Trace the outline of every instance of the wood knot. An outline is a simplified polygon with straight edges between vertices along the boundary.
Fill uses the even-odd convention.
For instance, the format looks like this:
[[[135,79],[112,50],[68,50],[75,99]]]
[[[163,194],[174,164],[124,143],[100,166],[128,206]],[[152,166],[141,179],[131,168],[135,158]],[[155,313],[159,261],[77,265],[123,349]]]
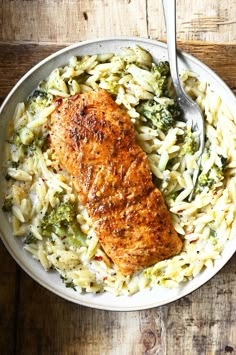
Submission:
[[[230,354],[234,352],[234,348],[231,346],[227,346],[229,345],[225,346],[225,353],[230,353]]]
[[[154,332],[150,329],[148,329],[144,331],[142,336],[143,340],[143,345],[144,345],[146,349],[144,350],[151,350],[156,344],[156,336]]]
[[[88,15],[87,12],[83,12],[83,16],[85,21],[89,20],[88,19]]]

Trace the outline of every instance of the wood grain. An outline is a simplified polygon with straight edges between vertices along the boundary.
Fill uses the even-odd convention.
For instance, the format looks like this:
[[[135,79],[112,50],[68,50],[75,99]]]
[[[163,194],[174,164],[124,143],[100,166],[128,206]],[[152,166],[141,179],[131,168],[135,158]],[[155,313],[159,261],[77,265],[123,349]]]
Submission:
[[[75,42],[79,39],[89,39],[102,36],[123,35],[127,34],[132,35],[147,36],[146,17],[146,2],[142,0],[138,0],[132,1],[128,0],[118,1],[108,0],[104,1],[98,0],[88,0],[84,1],[72,0],[47,0],[29,1],[15,0],[4,2],[4,0],[0,0],[4,5],[2,11],[2,28],[0,36],[0,40],[5,41],[35,41],[61,43]],[[65,22],[65,15],[70,20]]]
[[[0,242],[0,272],[1,276],[0,291],[0,354],[43,355],[59,354],[66,355],[127,355],[155,355],[175,355],[206,355],[235,354],[236,347],[236,254],[230,261],[212,280],[195,292],[174,303],[150,310],[127,313],[123,312],[117,313],[90,309],[70,303],[49,292],[36,283],[17,267]],[[39,61],[62,47],[61,45],[2,43],[0,47],[0,97],[4,98],[16,81],[28,70]],[[178,46],[202,60],[220,75],[235,92],[236,84],[236,63],[234,59],[236,54],[236,46],[228,44],[210,44],[194,42],[179,42]]]
[[[1,259],[0,268],[1,279],[0,286],[0,354],[13,354],[15,347],[16,328],[17,318],[17,306],[16,302],[18,298],[19,286],[19,268],[8,253],[0,240],[0,261]]]
[[[0,36],[0,41],[25,41],[59,43],[75,42],[79,39],[83,40],[98,37],[118,35],[134,35],[155,38],[165,38],[165,29],[162,8],[162,0],[79,0],[14,0],[8,1],[0,0],[0,19],[1,23]],[[221,1],[209,0],[205,1],[201,0],[190,1],[186,0],[177,0],[177,36],[179,40],[193,40],[235,42],[236,38],[236,0],[227,0]]]
[[[199,0],[192,1],[186,0],[176,0],[177,18],[177,40],[198,40],[212,42],[235,42],[236,38],[236,1],[221,1],[209,0],[205,1]],[[147,0],[148,26],[148,33],[151,38],[165,38],[165,27],[162,6],[162,0]]]
[[[0,355],[7,355],[133,355],[207,355],[236,354],[236,254],[229,262],[212,280],[195,292],[174,303],[158,308],[139,312],[117,313],[90,309],[70,303],[44,289],[27,276],[15,263],[0,241]],[[142,36],[165,40],[165,30],[161,0],[0,0],[0,103],[19,78],[38,62],[50,54],[70,43],[93,38],[116,35]],[[220,1],[208,0],[177,0],[177,29],[178,47],[196,56],[221,76],[236,94],[236,0],[224,0]]]
[[[200,60],[214,71],[224,80],[234,93],[236,93],[236,44],[220,44],[208,43],[199,41],[189,42],[183,41],[185,42],[179,41],[178,44],[178,48],[183,50],[191,54]]]
[[[8,337],[0,350],[2,354],[30,355],[34,354],[43,355],[59,354],[68,355],[76,354],[91,355],[112,355],[127,354],[137,355],[141,354],[152,355],[176,354],[181,355],[223,354],[234,353],[236,346],[236,283],[235,278],[236,272],[235,268],[236,256],[234,256],[221,272],[205,285],[190,295],[174,303],[150,310],[135,312],[123,312],[117,313],[91,309],[76,305],[64,300],[44,289],[21,271],[21,284],[20,293],[17,297],[16,337],[14,346],[16,352],[11,352]],[[7,296],[4,301],[6,305],[10,303]],[[0,327],[6,331],[11,328]]]

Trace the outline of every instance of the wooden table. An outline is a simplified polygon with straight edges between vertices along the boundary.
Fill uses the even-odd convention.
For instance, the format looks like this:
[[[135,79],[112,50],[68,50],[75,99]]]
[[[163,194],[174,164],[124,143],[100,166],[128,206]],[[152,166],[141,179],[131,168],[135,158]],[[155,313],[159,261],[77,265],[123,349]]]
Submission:
[[[50,354],[76,355],[137,354],[166,354],[187,355],[236,354],[236,254],[228,263],[212,280],[193,293],[174,303],[155,309],[137,312],[119,313],[90,309],[70,303],[44,289],[25,274],[17,265],[0,242],[0,355],[15,354],[19,355]],[[25,72],[44,57],[69,43],[77,41],[110,35],[134,35],[161,39],[165,38],[164,24],[161,7],[161,0],[50,0],[33,0],[29,1],[17,0],[6,1],[0,0],[0,96],[1,102],[10,89]],[[196,56],[218,73],[236,93],[236,0],[212,1],[199,1],[178,0],[178,33],[179,47]]]

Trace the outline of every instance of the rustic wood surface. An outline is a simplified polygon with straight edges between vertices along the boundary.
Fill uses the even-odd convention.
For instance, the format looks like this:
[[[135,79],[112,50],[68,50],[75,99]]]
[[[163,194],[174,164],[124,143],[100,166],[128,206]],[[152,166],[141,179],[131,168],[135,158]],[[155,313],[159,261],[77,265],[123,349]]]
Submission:
[[[10,256],[0,241],[0,354],[32,355],[36,354],[89,355],[143,354],[148,355],[161,354],[191,355],[236,354],[236,254],[228,263],[212,280],[193,293],[174,303],[155,309],[137,312],[111,312],[95,310],[72,304],[45,290],[23,272]],[[17,0],[6,1],[0,0],[0,100],[2,101],[12,87],[23,74],[39,61],[51,53],[74,41],[110,35],[135,35],[165,39],[165,34],[160,0],[156,0],[79,0],[33,0],[29,1]],[[178,0],[178,46],[201,60],[217,72],[236,94],[236,0],[226,1],[200,0],[196,1]],[[198,40],[207,40],[213,43],[202,42]]]
[[[23,41],[67,43],[97,37],[117,35],[134,35],[161,39],[165,37],[165,29],[162,8],[162,0],[7,0],[0,0],[0,20],[2,24],[0,32],[0,40],[7,41]],[[179,40],[198,40],[224,42],[236,42],[236,0],[223,0],[219,1],[213,0],[177,0],[177,34]]]

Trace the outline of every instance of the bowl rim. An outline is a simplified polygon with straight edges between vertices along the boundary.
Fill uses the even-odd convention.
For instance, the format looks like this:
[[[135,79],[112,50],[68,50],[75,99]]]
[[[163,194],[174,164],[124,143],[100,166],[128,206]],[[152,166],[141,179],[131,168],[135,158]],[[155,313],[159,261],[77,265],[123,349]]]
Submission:
[[[151,44],[167,49],[167,44],[158,40],[151,39],[143,37],[135,36],[126,36],[112,36],[104,37],[77,42],[58,50],[40,61],[29,70],[20,78],[7,95],[0,107],[0,114],[1,114],[5,106],[10,98],[13,94],[26,78],[27,78],[35,71],[43,65],[55,57],[59,56],[65,52],[69,51],[76,48],[87,45],[101,42],[118,41],[129,41],[133,42],[138,41],[146,42],[147,44]],[[177,56],[183,56],[189,59],[196,64],[206,70],[221,84],[231,97],[235,99],[235,95],[225,82],[210,68],[205,64],[190,54],[181,49],[177,49]]]
[[[161,303],[157,301],[153,303],[146,304],[146,306],[129,306],[117,307],[115,303],[113,307],[93,303],[93,304],[85,299],[76,299],[67,294],[64,294],[40,278],[33,272],[23,264],[19,260],[17,256],[11,247],[6,238],[2,235],[2,231],[0,231],[0,238],[8,251],[15,261],[32,279],[45,288],[60,297],[67,300],[82,306],[84,306],[96,309],[111,311],[135,311],[149,309],[172,303],[190,294],[206,283],[218,273],[226,264],[231,258],[235,252],[236,246],[228,253],[227,257],[221,264],[214,268],[214,273],[206,278],[206,280],[194,286],[188,290],[182,290],[180,295],[169,297],[166,301]],[[103,37],[74,43],[59,50],[46,57],[35,65],[20,78],[7,95],[0,108],[0,120],[1,118],[1,114],[15,92],[22,84],[33,73],[42,66],[53,59],[71,50],[92,44],[98,44],[101,42],[110,42],[108,41],[117,42],[127,41],[134,42],[140,42],[158,47],[161,47],[167,50],[167,44],[157,40],[133,36],[112,36],[110,37]],[[224,81],[210,68],[190,54],[182,50],[178,50],[178,56],[182,56],[186,58],[209,73],[218,83],[227,94],[234,100],[236,106],[236,99],[234,94]],[[124,296],[113,296],[116,297],[126,297]]]

